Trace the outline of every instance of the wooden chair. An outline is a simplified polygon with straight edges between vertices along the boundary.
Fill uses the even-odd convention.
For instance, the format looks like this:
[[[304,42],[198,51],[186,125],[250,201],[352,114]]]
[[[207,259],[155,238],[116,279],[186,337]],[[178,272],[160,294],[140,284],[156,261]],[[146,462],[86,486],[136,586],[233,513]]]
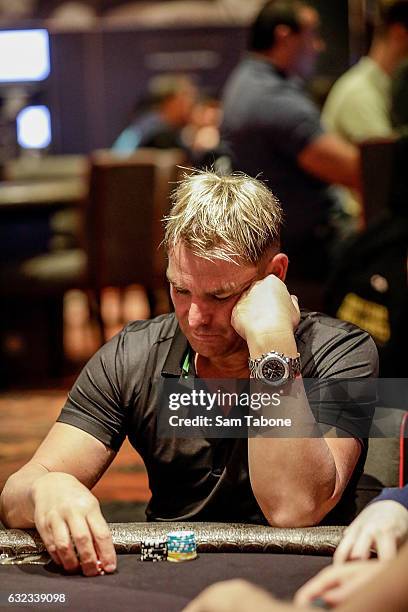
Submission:
[[[178,176],[178,164],[183,164],[185,158],[180,150],[164,150],[142,149],[128,157],[124,157],[105,151],[95,152],[91,157],[89,198],[85,214],[85,237],[88,260],[88,271],[89,287],[94,298],[95,314],[99,324],[102,338],[105,339],[101,308],[102,290],[106,287],[124,288],[132,284],[140,284],[145,288],[149,302],[151,314],[155,313],[157,291],[166,291],[165,270],[166,263],[164,252],[158,249],[163,236],[162,216],[168,212],[170,205],[170,192]]]

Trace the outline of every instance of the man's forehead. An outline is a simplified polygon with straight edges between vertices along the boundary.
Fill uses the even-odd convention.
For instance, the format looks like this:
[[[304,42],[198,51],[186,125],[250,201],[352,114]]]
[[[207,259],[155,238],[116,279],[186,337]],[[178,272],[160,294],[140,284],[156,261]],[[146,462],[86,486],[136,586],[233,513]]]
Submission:
[[[204,281],[210,290],[214,288],[232,289],[253,278],[257,271],[257,267],[251,264],[236,263],[218,259],[210,260],[188,253],[183,251],[169,253],[169,261],[167,271],[167,275],[170,281],[181,286],[196,281]]]

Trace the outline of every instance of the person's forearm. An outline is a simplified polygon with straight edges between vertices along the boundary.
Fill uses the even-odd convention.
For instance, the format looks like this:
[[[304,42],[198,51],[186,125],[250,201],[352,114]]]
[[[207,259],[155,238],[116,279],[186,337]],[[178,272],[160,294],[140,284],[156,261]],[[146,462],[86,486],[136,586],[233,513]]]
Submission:
[[[0,498],[0,518],[6,527],[11,528],[29,528],[34,526],[34,505],[32,497],[33,484],[40,478],[49,472],[43,465],[31,463],[22,468],[8,479],[5,485]]]
[[[330,184],[339,184],[361,192],[361,159],[359,149],[355,146],[345,141],[336,135],[328,133],[324,133],[301,151],[298,157],[298,163],[305,171]]]
[[[297,438],[257,437],[248,440],[248,456],[251,485],[255,496],[267,520],[272,526],[285,527],[298,527],[316,525],[332,509],[337,501],[338,480],[336,466],[330,450],[323,438]]]
[[[248,455],[251,484],[255,496],[270,525],[285,527],[305,526],[315,524],[320,521],[336,502],[337,480],[337,472],[335,462],[325,439],[321,437],[307,399],[301,379],[286,384],[287,397],[281,395],[281,407],[287,417],[292,417],[292,427],[298,430],[295,438],[293,429],[291,438],[271,437],[250,437],[248,443]],[[252,359],[272,350],[294,357],[298,353],[293,333],[274,334],[270,336],[266,334],[258,335],[256,340],[248,339],[248,346]]]

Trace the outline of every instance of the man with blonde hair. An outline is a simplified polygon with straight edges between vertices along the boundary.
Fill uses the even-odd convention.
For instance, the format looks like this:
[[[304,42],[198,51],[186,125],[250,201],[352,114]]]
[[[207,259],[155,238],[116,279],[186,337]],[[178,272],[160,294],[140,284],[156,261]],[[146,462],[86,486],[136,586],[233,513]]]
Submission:
[[[96,575],[99,566],[111,572],[116,563],[112,541],[98,504],[90,490],[108,467],[126,436],[145,460],[152,496],[146,511],[148,520],[207,520],[262,523],[276,526],[291,527],[346,520],[352,509],[353,488],[363,467],[367,443],[353,432],[353,415],[346,410],[325,410],[321,403],[319,417],[314,417],[304,390],[302,377],[318,379],[320,398],[326,399],[325,383],[334,378],[366,379],[375,375],[377,364],[376,349],[368,334],[350,325],[313,312],[300,312],[296,298],[288,293],[284,282],[289,260],[279,247],[279,235],[282,216],[280,204],[263,183],[242,174],[219,176],[211,172],[193,172],[185,176],[174,193],[174,204],[166,223],[167,271],[175,312],[147,321],[134,321],[98,351],[81,372],[56,423],[30,462],[8,480],[1,498],[1,518],[8,527],[36,527],[53,559],[69,570],[81,565],[85,575]],[[175,427],[165,439],[158,436],[158,412],[163,384],[176,382],[188,392],[200,378],[207,380],[209,389],[219,379],[231,382],[250,381],[290,397],[289,410],[306,423],[321,422],[328,435],[312,437],[180,437]]]

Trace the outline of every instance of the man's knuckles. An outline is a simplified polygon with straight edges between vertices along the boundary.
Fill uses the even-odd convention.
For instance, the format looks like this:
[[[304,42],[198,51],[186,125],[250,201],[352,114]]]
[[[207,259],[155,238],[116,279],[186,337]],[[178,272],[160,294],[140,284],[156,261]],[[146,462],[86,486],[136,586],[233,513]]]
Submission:
[[[91,539],[90,534],[86,533],[77,533],[73,532],[72,535],[74,539],[76,547],[82,549],[89,545],[91,543]]]

